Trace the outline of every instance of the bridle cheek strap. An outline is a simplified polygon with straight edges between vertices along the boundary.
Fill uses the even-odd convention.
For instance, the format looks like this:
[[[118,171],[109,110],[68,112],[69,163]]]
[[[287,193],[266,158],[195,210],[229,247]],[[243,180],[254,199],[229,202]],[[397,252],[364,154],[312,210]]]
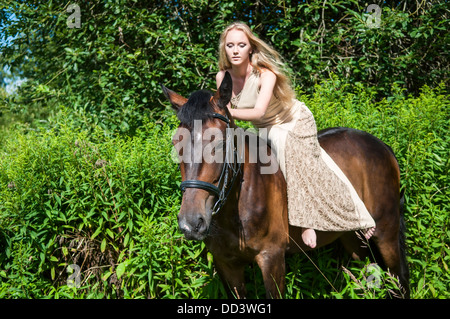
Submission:
[[[230,192],[235,180],[241,169],[241,162],[238,158],[238,154],[235,147],[233,147],[234,151],[233,166],[225,160],[219,180],[218,184],[222,183],[222,189],[210,183],[198,180],[187,180],[181,182],[180,187],[183,192],[188,188],[196,188],[205,190],[213,194],[218,198],[214,205],[212,215],[214,215],[221,209],[225,202]],[[217,113],[213,113],[213,117],[221,120],[227,123],[227,129],[230,128],[230,121],[227,117]],[[227,139],[226,143],[227,147],[227,152],[231,149],[228,144],[233,142],[227,135]],[[233,174],[230,182],[228,185],[228,172],[230,168]],[[228,158],[228,152],[225,157]]]

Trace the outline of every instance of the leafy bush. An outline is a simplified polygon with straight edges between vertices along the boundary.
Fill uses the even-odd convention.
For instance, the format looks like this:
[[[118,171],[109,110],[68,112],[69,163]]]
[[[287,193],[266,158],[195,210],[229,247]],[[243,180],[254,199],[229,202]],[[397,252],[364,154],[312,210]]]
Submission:
[[[63,108],[45,124],[30,131],[29,126],[14,125],[2,131],[0,143],[0,298],[219,298],[224,296],[223,288],[212,265],[212,256],[205,251],[202,243],[186,241],[177,229],[176,215],[180,206],[179,175],[177,166],[170,158],[172,134],[177,125],[176,117],[169,110],[146,117],[134,136],[111,135],[101,127],[95,125],[90,130],[77,128],[78,118],[70,111]],[[448,270],[450,259],[449,234],[449,149],[448,124],[449,104],[444,87],[432,89],[425,86],[418,97],[406,96],[398,86],[393,88],[396,93],[391,97],[375,102],[373,90],[359,85],[350,86],[334,75],[332,79],[316,85],[314,94],[298,93],[314,113],[319,129],[332,126],[348,126],[365,130],[379,137],[393,148],[400,163],[402,183],[406,196],[405,215],[407,230],[408,262],[410,267],[412,298],[448,298],[450,278]],[[395,280],[384,274],[386,286],[379,290],[364,289],[365,274],[360,271],[361,265],[336,256],[333,245],[305,255],[298,255],[287,258],[287,298],[377,298],[396,285]],[[249,278],[248,291],[254,296],[265,296],[260,271],[255,266],[246,271]],[[68,268],[74,264],[80,267],[80,287],[75,289],[68,279],[74,275]]]
[[[175,227],[174,219],[179,203],[179,193],[177,189],[178,173],[174,164],[167,159],[171,149],[171,132],[175,126],[174,115],[163,116],[160,123],[149,122],[139,130],[138,134],[132,139],[126,137],[108,138],[100,128],[88,137],[85,131],[77,131],[66,123],[59,123],[55,129],[26,132],[19,130],[10,131],[2,140],[0,211],[0,233],[2,281],[6,278],[15,278],[17,272],[25,271],[37,280],[45,280],[58,286],[66,281],[65,271],[69,264],[78,264],[83,272],[84,284],[94,281],[98,283],[104,281],[113,288],[120,289],[125,285],[122,277],[130,258],[134,255],[137,246],[142,245],[141,230],[149,222],[169,223],[171,228]],[[47,291],[31,290],[26,285],[27,297],[44,297]],[[9,288],[2,292],[3,296],[17,296]],[[116,293],[122,297],[122,292],[109,289],[107,293]]]
[[[316,92],[312,97],[302,96],[315,115],[319,128],[334,126],[349,126],[367,131],[378,137],[393,148],[401,168],[401,184],[405,192],[405,216],[407,231],[408,260],[411,271],[412,296],[417,298],[434,297],[448,297],[450,282],[448,267],[450,256],[449,236],[450,186],[450,144],[448,115],[450,111],[450,104],[443,86],[434,90],[424,85],[418,97],[406,97],[398,86],[393,87],[394,95],[379,102],[373,103],[373,92],[360,86],[353,87],[354,93],[341,94],[341,86],[345,85],[335,77],[332,81],[327,81],[316,87]]]
[[[9,1],[7,6],[0,6],[0,23],[4,37],[0,44],[2,79],[7,65],[12,76],[27,79],[16,95],[8,95],[0,88],[0,258],[0,297],[9,298],[215,298],[223,296],[223,288],[212,266],[212,256],[204,250],[204,244],[185,241],[177,229],[176,216],[180,205],[179,176],[176,164],[170,160],[171,135],[177,124],[175,116],[162,107],[160,81],[184,95],[197,89],[214,87],[219,35],[225,26],[236,19],[247,22],[262,38],[272,43],[292,69],[299,96],[315,114],[318,127],[347,126],[365,130],[382,139],[394,149],[401,167],[402,187],[405,191],[408,256],[411,272],[412,297],[433,298],[449,297],[449,159],[448,42],[446,1],[422,2],[398,1],[394,4],[374,0],[382,9],[379,28],[370,28],[365,6],[358,1],[276,1],[238,2],[230,0],[210,1],[161,1],[108,0],[80,2],[81,28],[68,28],[68,3]],[[360,264],[336,258],[333,246],[309,254],[293,256],[287,260],[287,298],[377,298],[397,284],[384,272],[385,288],[376,291],[366,289]],[[260,272],[254,267],[248,270],[250,295],[264,297]]]
[[[202,88],[214,88],[214,75],[217,71],[217,52],[219,36],[226,25],[237,19],[246,22],[265,40],[270,42],[282,55],[293,72],[294,80],[306,93],[313,94],[314,86],[334,73],[340,75],[341,81],[373,88],[378,100],[392,95],[392,84],[396,84],[417,96],[423,85],[436,86],[443,80],[448,87],[448,13],[446,1],[423,2],[402,0],[397,2],[371,1],[382,9],[379,28],[370,28],[368,22],[367,5],[355,0],[331,0],[287,1],[263,0],[255,2],[228,0],[202,1],[192,0],[174,1],[97,0],[79,3],[81,28],[70,28],[67,24],[71,12],[67,12],[69,2],[54,1],[37,3],[29,1],[9,1],[7,6],[0,6],[0,22],[6,41],[0,43],[0,73],[7,64],[13,75],[27,79],[18,96],[7,104],[12,112],[26,114],[29,120],[39,115],[43,120],[60,102],[75,111],[87,114],[79,124],[88,127],[100,126],[107,131],[133,134],[148,114],[148,107],[160,105],[159,81],[183,94]],[[44,114],[40,114],[43,105],[48,109]]]

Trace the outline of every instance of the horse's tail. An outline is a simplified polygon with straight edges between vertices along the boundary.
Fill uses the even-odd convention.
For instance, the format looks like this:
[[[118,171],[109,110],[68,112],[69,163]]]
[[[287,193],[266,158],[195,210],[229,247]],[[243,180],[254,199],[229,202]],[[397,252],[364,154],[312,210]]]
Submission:
[[[407,264],[406,255],[407,248],[406,245],[406,227],[404,215],[405,207],[404,209],[405,199],[405,193],[404,188],[400,194],[399,216],[400,220],[399,235],[399,239],[400,257],[401,261],[400,262],[402,270],[401,271],[405,286],[407,284],[406,291],[407,293],[405,298],[409,298],[409,268]]]
[[[400,193],[400,215],[403,216],[404,214],[405,195],[405,191],[403,188]]]
[[[402,255],[404,255],[406,251],[406,228],[404,216],[405,193],[406,192],[402,188],[400,195],[399,211],[400,223],[400,227],[399,231],[400,235],[399,238]],[[402,256],[403,259],[406,256]]]
[[[402,260],[406,261],[406,226],[404,217],[405,207],[405,190],[404,188],[400,190],[399,211],[399,218],[400,222],[399,233],[399,244],[401,256]],[[383,142],[384,144],[390,152],[394,157],[398,166],[399,171],[400,173],[400,166],[393,150],[390,146]]]

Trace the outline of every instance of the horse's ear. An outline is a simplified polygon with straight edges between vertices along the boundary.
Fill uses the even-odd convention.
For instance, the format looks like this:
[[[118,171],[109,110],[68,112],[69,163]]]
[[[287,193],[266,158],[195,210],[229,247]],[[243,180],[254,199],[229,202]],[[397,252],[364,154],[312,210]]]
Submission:
[[[163,92],[166,97],[171,103],[171,104],[175,110],[175,111],[179,112],[178,111],[187,101],[188,100],[184,97],[167,88],[163,85],[161,83],[161,87]]]
[[[224,108],[230,102],[232,94],[232,80],[231,76],[227,70],[219,88],[215,94],[213,99],[217,102],[216,103],[220,108]]]

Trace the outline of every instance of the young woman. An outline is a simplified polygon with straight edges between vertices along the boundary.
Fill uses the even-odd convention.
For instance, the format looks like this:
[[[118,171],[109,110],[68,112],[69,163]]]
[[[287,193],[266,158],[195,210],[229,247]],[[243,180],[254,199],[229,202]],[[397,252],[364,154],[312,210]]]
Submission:
[[[216,77],[217,87],[219,87],[227,70],[233,79],[233,96],[228,107],[232,117],[239,120],[251,121],[257,128],[268,128],[267,139],[276,156],[287,183],[289,224],[303,228],[302,237],[305,244],[312,248],[316,247],[316,230],[331,231],[344,231],[366,229],[366,239],[374,233],[375,223],[365,206],[348,180],[331,158],[320,146],[317,137],[317,129],[313,115],[305,104],[295,99],[295,94],[284,71],[284,66],[278,53],[266,43],[257,37],[246,24],[237,22],[228,26],[221,35],[219,47],[219,71]]]

